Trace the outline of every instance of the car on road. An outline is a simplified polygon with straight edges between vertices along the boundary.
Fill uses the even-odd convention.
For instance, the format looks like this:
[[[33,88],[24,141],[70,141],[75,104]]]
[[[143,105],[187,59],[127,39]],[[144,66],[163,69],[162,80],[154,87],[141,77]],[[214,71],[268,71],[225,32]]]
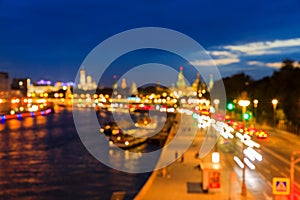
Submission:
[[[251,136],[257,135],[255,134],[258,132],[257,128],[253,127],[255,126],[250,126],[245,128],[244,129],[244,133]]]
[[[256,132],[256,135],[258,139],[264,139],[268,138],[268,133],[267,132],[263,130],[260,130]]]

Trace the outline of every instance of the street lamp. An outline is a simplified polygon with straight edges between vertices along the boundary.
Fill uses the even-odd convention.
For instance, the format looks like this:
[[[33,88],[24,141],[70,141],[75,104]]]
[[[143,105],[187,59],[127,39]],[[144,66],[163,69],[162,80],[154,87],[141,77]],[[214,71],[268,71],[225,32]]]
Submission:
[[[213,102],[215,105],[216,113],[218,110],[218,109],[220,101],[219,99],[214,99]]]
[[[212,155],[212,163],[219,163],[220,161],[220,153],[218,152],[213,152]]]
[[[218,111],[220,100],[218,99],[214,99],[213,102],[215,106],[215,113],[219,112]],[[218,141],[217,141],[215,145],[214,152],[217,152],[218,150]],[[216,138],[217,136],[217,134],[215,134]],[[219,139],[218,138],[215,139],[217,140]]]
[[[275,127],[276,123],[276,117],[275,119],[276,115],[276,110],[278,102],[278,100],[276,99],[272,99],[273,109],[273,124]]]
[[[244,137],[243,136],[242,143],[242,161],[244,168],[243,166],[242,173],[242,183],[241,194],[242,196],[246,196],[247,190],[246,191],[245,175],[246,166],[245,161],[245,157],[244,153],[245,147],[245,142],[246,138]]]
[[[258,100],[256,99],[253,100],[254,106],[254,108],[257,108],[258,102]]]
[[[250,105],[250,101],[248,100],[239,100],[238,103],[240,107],[241,105],[242,109],[242,115],[243,117],[246,112],[247,106],[248,106]],[[242,118],[243,120],[244,122],[244,118]]]
[[[261,161],[262,159],[262,155],[261,155],[252,148],[254,147],[258,148],[261,146],[260,145],[252,140],[250,136],[246,134],[242,134],[238,132],[236,132],[236,137],[239,138],[242,144],[242,157],[241,161],[237,156],[234,156],[234,159],[237,164],[242,168],[242,183],[241,194],[242,196],[246,196],[247,190],[246,191],[245,176],[246,164],[250,169],[254,170],[256,168],[255,167],[245,156],[249,157],[252,161],[256,160]],[[247,147],[247,149],[244,148]]]
[[[255,121],[254,120],[255,124],[258,120],[258,116],[256,115],[258,115],[257,111],[258,103],[259,101],[256,99],[254,99],[253,102],[254,106],[255,118],[254,117]]]
[[[298,155],[300,154],[300,150],[296,151],[293,151],[291,156],[290,169],[290,173],[291,189],[291,194],[290,199],[293,200],[294,198],[294,165],[299,162],[300,162],[300,158],[295,159],[297,158],[295,158],[298,153]]]
[[[246,192],[245,175],[245,168],[244,153],[242,156],[242,162],[244,166],[243,170],[242,173],[243,171],[242,178],[243,178],[242,185],[242,189],[241,194],[242,196],[246,196]],[[243,107],[242,108],[242,116],[246,113],[247,106],[251,105],[249,100],[239,100],[238,102],[239,106]],[[243,138],[242,142],[243,144],[243,150],[244,152],[245,144],[245,139],[247,138]],[[244,122],[244,117],[243,117],[242,118]]]

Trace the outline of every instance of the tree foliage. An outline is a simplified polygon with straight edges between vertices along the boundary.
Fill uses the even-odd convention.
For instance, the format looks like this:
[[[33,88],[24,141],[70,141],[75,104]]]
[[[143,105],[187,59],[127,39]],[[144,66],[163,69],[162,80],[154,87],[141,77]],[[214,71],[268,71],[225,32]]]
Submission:
[[[274,97],[279,100],[277,109],[283,109],[285,115],[288,120],[295,124],[300,124],[300,63],[289,59],[285,59],[282,63],[282,66],[280,70],[274,72],[271,77],[266,77],[262,79],[255,81],[251,80],[251,78],[243,74],[239,74],[223,79],[226,90],[228,100],[238,98],[242,91],[247,91],[249,99],[258,99],[259,101],[258,112],[262,115],[267,118],[272,118],[273,111],[273,107],[271,102]]]

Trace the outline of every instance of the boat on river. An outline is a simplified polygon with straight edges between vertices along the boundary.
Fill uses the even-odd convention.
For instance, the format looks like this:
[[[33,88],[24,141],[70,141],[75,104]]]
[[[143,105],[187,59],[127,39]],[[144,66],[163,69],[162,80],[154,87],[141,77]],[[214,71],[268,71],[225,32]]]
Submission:
[[[101,127],[100,132],[106,136],[109,141],[110,148],[111,147],[118,147],[123,149],[127,149],[135,147],[147,142],[148,138],[155,134],[155,129],[154,131],[153,127],[149,129],[142,126],[134,127],[126,129],[123,130],[119,128],[117,124],[113,122],[106,124],[102,129]]]
[[[54,112],[54,109],[52,108],[46,108],[48,109],[35,111],[29,112],[23,112],[11,114],[1,114],[0,117],[0,121],[3,122],[6,120],[15,119],[21,119],[27,117],[44,116]]]
[[[123,149],[127,149],[132,148],[143,144],[149,139],[147,138],[136,138],[132,136],[127,135],[120,140],[112,140],[111,137],[109,141],[109,145],[111,148],[118,147]]]

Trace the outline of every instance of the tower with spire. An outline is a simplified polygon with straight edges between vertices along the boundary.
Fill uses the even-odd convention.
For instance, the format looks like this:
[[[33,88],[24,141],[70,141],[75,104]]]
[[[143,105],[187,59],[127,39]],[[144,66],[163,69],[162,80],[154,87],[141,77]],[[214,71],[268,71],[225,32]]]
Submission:
[[[129,93],[129,95],[134,95],[134,96],[138,95],[138,91],[137,86],[135,82],[132,82]]]
[[[210,92],[213,88],[214,85],[213,74],[210,74],[210,77],[208,91]]]
[[[113,85],[112,87],[115,91],[118,87],[116,79],[117,78],[115,74],[113,77]]]
[[[201,80],[200,75],[198,72],[196,80],[193,82],[192,87],[193,91],[197,93],[198,93],[198,92],[200,88]]]
[[[183,68],[184,67],[180,66],[180,71],[178,75],[177,86],[178,89],[183,89],[187,86],[186,85],[184,78],[183,72]]]
[[[180,71],[179,71],[177,83],[175,88],[173,84],[172,90],[174,91],[174,94],[177,98],[185,96],[194,97],[198,97],[196,98],[202,97],[203,93],[203,91],[207,91],[207,84],[206,86],[205,82],[201,82],[201,77],[199,73],[198,73],[196,78],[194,82],[193,82],[190,87],[185,81],[185,79],[183,73],[183,67],[180,67]],[[213,82],[212,83],[213,85]]]
[[[83,88],[86,84],[86,72],[83,66],[82,69],[80,71],[80,86]]]
[[[87,90],[93,90],[97,88],[97,85],[95,81],[93,81],[92,76],[86,74],[86,71],[83,66],[80,71],[80,75],[79,80],[78,88],[86,91]]]
[[[121,87],[122,89],[126,89],[127,87],[126,79],[124,78],[123,78],[121,83]]]

